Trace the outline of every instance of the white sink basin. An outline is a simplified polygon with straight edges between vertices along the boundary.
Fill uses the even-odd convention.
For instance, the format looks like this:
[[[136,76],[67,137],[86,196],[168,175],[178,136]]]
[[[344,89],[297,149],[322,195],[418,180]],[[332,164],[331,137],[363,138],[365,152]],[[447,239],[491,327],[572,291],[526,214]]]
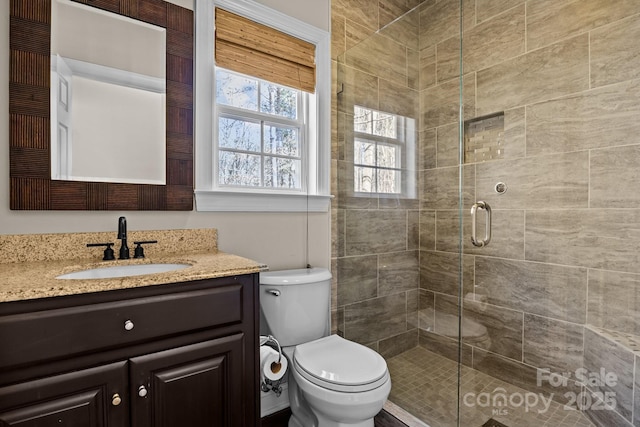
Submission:
[[[168,272],[183,269],[191,266],[187,264],[157,263],[158,264],[147,264],[125,265],[101,267],[70,273],[61,275],[56,277],[58,279],[104,279],[144,275],[158,273]]]

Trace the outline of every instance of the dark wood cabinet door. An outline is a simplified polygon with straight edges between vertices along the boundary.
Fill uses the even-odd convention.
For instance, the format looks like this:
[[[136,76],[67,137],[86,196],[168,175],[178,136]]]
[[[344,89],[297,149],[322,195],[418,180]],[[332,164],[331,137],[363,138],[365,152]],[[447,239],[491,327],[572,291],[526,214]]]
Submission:
[[[0,426],[41,427],[127,427],[129,423],[128,386],[128,378],[127,362],[123,361],[103,366],[68,373],[0,388]]]
[[[179,426],[202,427],[251,426],[256,422],[247,418],[247,414],[253,412],[245,410],[245,405],[254,404],[243,399],[243,386],[247,373],[243,369],[245,335],[240,333],[234,335],[130,359],[130,383],[132,424],[137,427],[174,427]]]

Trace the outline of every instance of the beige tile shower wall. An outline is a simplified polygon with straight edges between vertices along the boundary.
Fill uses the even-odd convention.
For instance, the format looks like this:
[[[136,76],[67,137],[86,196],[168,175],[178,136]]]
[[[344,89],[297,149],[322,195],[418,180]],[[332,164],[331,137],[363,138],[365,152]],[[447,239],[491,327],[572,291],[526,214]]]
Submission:
[[[505,158],[465,165],[462,172],[464,213],[462,266],[458,254],[459,244],[457,142],[460,60],[459,1],[441,0],[422,4],[419,30],[420,88],[420,290],[418,314],[419,344],[457,360],[457,342],[444,321],[457,312],[460,268],[464,277],[463,363],[532,391],[543,391],[560,399],[565,391],[581,391],[570,378],[566,389],[536,384],[538,367],[571,374],[585,363],[585,354],[595,341],[585,333],[585,324],[640,336],[640,253],[637,242],[640,238],[640,61],[640,3],[633,0],[463,0],[464,30],[462,39],[464,120],[504,112]],[[475,248],[468,242],[471,226],[467,211],[474,200],[486,200],[493,208],[493,241],[487,248]],[[630,423],[640,420],[640,405],[629,404],[628,389],[635,386],[635,396],[640,396],[637,384],[628,384],[616,416]],[[599,361],[590,356],[589,363],[616,370],[616,361]],[[493,191],[497,181],[506,183],[509,189],[502,196]],[[478,338],[482,326],[490,340]],[[616,375],[629,377],[629,372],[622,368]]]
[[[420,269],[419,265],[420,221],[419,201],[395,198],[357,197],[353,192],[353,107],[357,105],[419,120],[420,57],[419,40],[420,8],[409,13],[421,0],[392,0],[376,2],[365,0],[335,0],[332,5],[332,56],[334,60],[334,87],[339,94],[333,99],[333,163],[335,170],[332,193],[337,195],[334,205],[333,236],[334,240],[332,257],[335,282],[332,310],[333,330],[352,340],[368,345],[386,355],[397,354],[418,344],[418,318]]]

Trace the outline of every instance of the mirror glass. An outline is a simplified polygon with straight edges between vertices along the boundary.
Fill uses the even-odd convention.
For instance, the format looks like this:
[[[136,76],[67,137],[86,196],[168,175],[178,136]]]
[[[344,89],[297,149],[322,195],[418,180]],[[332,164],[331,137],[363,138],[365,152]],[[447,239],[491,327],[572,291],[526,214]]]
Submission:
[[[51,79],[50,83],[51,109],[51,178],[55,180],[156,184],[166,184],[166,29],[161,27],[68,0],[53,0],[51,11]]]
[[[135,152],[141,142],[137,141],[118,146],[121,136],[112,136],[85,150],[100,160],[91,167],[92,171],[105,164],[120,165],[129,172],[163,162],[150,160],[154,155],[164,156],[166,162],[159,168],[166,175],[150,178],[146,170],[134,179],[145,183],[122,182],[126,179],[102,177],[89,181],[88,172],[70,172],[86,179],[52,179],[52,157],[60,172],[62,159],[73,165],[85,163],[75,160],[84,155],[76,151],[77,141],[72,139],[70,154],[63,151],[68,147],[57,143],[58,132],[63,133],[70,128],[58,130],[58,118],[51,124],[52,107],[51,70],[75,66],[74,62],[65,60],[58,66],[58,56],[65,58],[65,53],[55,53],[55,64],[52,64],[52,3],[60,4],[59,0],[11,0],[10,17],[9,58],[9,152],[10,206],[12,210],[172,210],[188,211],[193,209],[193,47],[194,23],[192,10],[163,0],[73,0],[71,4],[80,3],[157,26],[166,31],[165,48],[150,48],[150,43],[144,42],[144,53],[164,49],[164,58],[153,61],[144,56],[142,61],[136,61],[141,52],[126,53],[122,45],[108,44],[90,49],[95,53],[116,49],[116,58],[146,65],[164,60],[164,75],[136,67],[135,75],[150,77],[151,82],[161,82],[158,91],[162,93],[162,81],[166,85],[165,102],[161,108],[167,114],[158,114],[153,128],[165,132],[153,141],[165,141],[153,149],[146,148]],[[88,37],[98,24],[91,25],[83,32],[78,29],[79,19],[73,22],[71,36],[76,39]],[[144,118],[138,117],[136,124],[110,124],[105,129],[127,128],[138,129],[139,123],[150,116],[151,107],[145,106]],[[55,84],[55,96],[69,104],[69,84]],[[104,153],[94,154],[102,147],[116,156],[114,161],[106,161]],[[87,95],[99,107],[107,101],[100,96]],[[117,69],[119,66],[98,64],[93,69]],[[91,137],[96,139],[103,134],[90,125]],[[130,45],[143,36],[136,35],[127,39],[125,45]],[[112,88],[109,92],[110,97],[123,98],[117,90]],[[126,70],[115,74],[130,79],[132,75]],[[81,75],[93,84],[106,82]],[[135,133],[134,140],[147,135],[147,131]],[[58,47],[61,36],[55,35],[54,45]],[[52,144],[52,127],[56,136],[56,143]],[[77,60],[97,64],[93,59]],[[129,104],[110,110],[128,108]],[[132,86],[119,83],[118,88]],[[159,87],[145,82],[144,86]],[[63,155],[51,155],[54,150]],[[155,28],[152,33],[164,32]],[[56,115],[62,110],[56,106]],[[148,184],[157,181],[165,184]]]

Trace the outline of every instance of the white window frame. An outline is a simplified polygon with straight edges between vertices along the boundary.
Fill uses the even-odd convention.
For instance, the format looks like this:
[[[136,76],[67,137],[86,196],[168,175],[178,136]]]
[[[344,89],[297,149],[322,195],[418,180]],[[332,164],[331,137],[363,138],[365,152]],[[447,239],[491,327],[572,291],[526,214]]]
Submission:
[[[330,122],[331,86],[330,37],[328,32],[301,21],[251,0],[195,0],[195,23],[196,47],[194,103],[195,107],[195,186],[196,211],[269,212],[328,212],[330,204],[330,163],[331,127]],[[305,137],[308,163],[306,181],[306,192],[282,192],[270,190],[244,189],[225,189],[214,187],[217,175],[213,139],[216,135],[215,107],[214,20],[214,7],[219,7],[316,45],[316,93],[309,96],[308,114],[309,120]]]

